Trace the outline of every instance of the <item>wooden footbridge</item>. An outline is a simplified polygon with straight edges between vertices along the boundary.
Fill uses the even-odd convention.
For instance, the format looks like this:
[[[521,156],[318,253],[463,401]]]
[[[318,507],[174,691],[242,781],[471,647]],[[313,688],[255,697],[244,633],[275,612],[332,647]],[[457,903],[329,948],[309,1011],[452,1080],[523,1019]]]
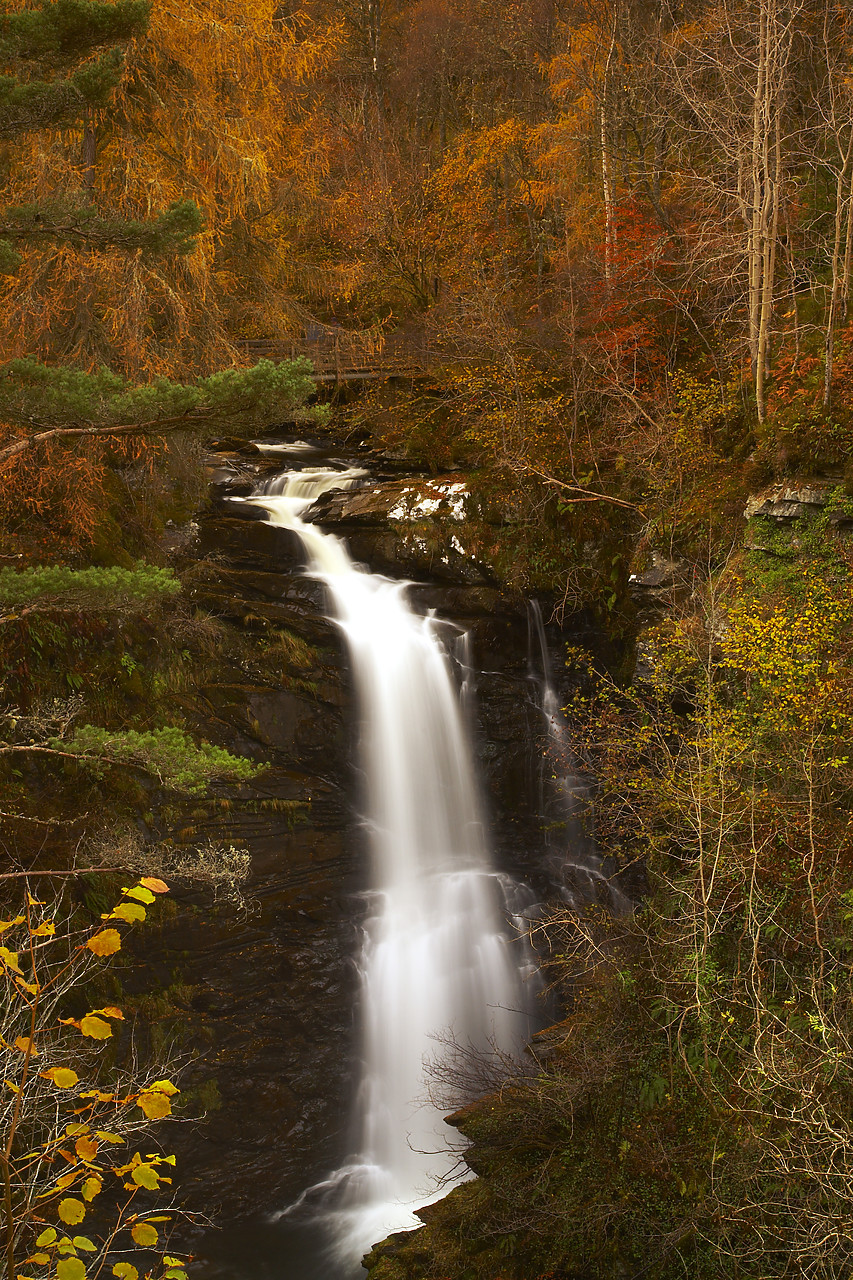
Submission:
[[[377,330],[351,331],[342,327],[317,325],[305,330],[298,339],[248,339],[237,344],[253,361],[263,358],[282,360],[306,356],[313,362],[317,382],[339,384],[355,381],[380,380],[395,377],[415,377],[428,371],[434,363],[427,336],[423,332],[384,334]]]

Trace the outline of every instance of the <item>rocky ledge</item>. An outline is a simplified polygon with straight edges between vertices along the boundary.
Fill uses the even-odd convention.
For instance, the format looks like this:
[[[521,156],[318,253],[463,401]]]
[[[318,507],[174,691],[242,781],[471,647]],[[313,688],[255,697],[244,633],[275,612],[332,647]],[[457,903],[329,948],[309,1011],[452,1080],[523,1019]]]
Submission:
[[[360,488],[332,490],[318,498],[303,518],[309,522],[323,525],[346,537],[355,558],[369,563],[377,572],[467,586],[498,585],[490,568],[476,559],[467,525],[472,500],[464,480],[457,475],[448,477],[368,480]]]
[[[788,524],[796,520],[812,517],[829,504],[841,481],[829,479],[820,479],[777,483],[748,498],[744,511],[744,517],[748,521],[756,517],[769,518],[779,524]],[[848,519],[842,512],[838,512],[838,523]]]

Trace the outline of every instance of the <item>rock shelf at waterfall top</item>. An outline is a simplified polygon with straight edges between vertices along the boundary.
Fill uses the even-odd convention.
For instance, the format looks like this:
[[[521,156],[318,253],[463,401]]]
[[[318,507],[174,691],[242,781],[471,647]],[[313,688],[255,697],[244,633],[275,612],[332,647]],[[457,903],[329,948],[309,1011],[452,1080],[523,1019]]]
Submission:
[[[208,462],[212,507],[201,542],[207,550],[221,541],[242,543],[268,558],[271,567],[278,561],[285,531],[269,526],[261,509],[252,503],[234,503],[234,497],[250,495],[258,484],[271,481],[290,465],[297,469],[332,468],[341,472],[341,485],[318,495],[301,516],[306,524],[322,526],[346,538],[356,560],[384,574],[428,586],[441,584],[503,592],[493,570],[478,558],[470,524],[482,515],[463,474],[452,473],[435,477],[400,475],[400,464],[381,455],[363,456],[360,451],[339,450],[328,440],[272,440],[251,442],[229,439],[216,442]],[[346,468],[370,468],[356,484],[344,480]],[[250,534],[245,527],[249,521],[256,525]]]
[[[463,521],[467,514],[468,488],[463,480],[442,478],[415,482],[395,480],[377,482],[368,480],[362,487],[349,490],[333,489],[319,498],[306,514],[306,520],[312,523],[369,523],[406,522],[435,517]]]

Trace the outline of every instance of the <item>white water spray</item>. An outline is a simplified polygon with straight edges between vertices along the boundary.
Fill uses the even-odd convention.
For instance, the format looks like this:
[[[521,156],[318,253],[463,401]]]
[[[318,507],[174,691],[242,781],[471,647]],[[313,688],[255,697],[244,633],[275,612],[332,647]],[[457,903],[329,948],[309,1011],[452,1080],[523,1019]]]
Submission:
[[[411,612],[405,586],[354,566],[342,541],[301,520],[302,513],[322,492],[354,486],[365,473],[322,468],[289,473],[269,482],[248,501],[267,509],[271,522],[297,532],[309,557],[309,572],[327,585],[350,651],[363,724],[361,751],[365,780],[366,823],[371,847],[373,890],[360,963],[364,1063],[357,1103],[358,1146],[356,1158],[299,1202],[334,1200],[326,1214],[341,1259],[352,1262],[389,1232],[419,1225],[413,1211],[444,1191],[443,1184],[462,1175],[441,1113],[427,1100],[424,1061],[439,1058],[450,1040],[462,1048],[517,1055],[529,1031],[522,973],[528,956],[507,940],[501,880],[491,869],[460,701],[438,623]]]

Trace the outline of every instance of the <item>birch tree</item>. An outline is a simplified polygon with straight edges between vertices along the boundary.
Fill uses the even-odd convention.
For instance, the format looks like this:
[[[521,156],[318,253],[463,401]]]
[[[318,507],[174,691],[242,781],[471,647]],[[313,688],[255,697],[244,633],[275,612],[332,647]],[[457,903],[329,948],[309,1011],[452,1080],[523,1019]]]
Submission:
[[[816,114],[824,145],[816,160],[829,171],[832,201],[832,243],[829,251],[830,277],[825,320],[823,405],[827,410],[831,407],[835,346],[838,328],[846,319],[850,288],[851,254],[853,247],[853,110],[853,87],[849,77],[850,54],[849,12],[846,5],[830,4],[827,0],[822,17],[821,34],[821,54],[823,74],[817,82],[811,105]]]
[[[784,206],[786,174],[794,139],[794,128],[787,116],[794,36],[806,0],[751,0],[746,6],[723,0],[698,23],[683,24],[671,42],[670,68],[674,107],[684,142],[685,173],[705,206],[697,221],[696,270],[706,278],[715,274],[729,297],[731,311],[744,319],[758,421],[766,419],[766,390],[772,351],[773,316],[777,300],[776,279],[781,217]]]

